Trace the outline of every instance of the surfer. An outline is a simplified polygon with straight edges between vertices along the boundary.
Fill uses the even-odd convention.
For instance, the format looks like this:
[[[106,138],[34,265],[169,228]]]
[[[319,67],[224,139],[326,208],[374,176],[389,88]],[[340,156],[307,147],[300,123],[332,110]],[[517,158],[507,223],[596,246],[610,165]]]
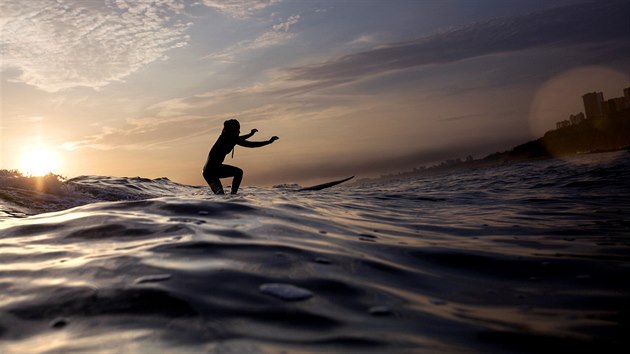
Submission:
[[[224,122],[224,127],[221,134],[209,152],[207,160],[203,168],[203,176],[207,183],[215,194],[225,194],[219,178],[224,178],[233,177],[231,189],[231,194],[236,194],[239,188],[243,175],[243,170],[234,166],[223,164],[226,155],[233,151],[235,146],[238,145],[245,147],[252,148],[265,146],[274,142],[279,137],[275,136],[266,141],[247,141],[247,139],[254,135],[258,129],[252,129],[250,133],[239,136],[240,132],[240,123],[235,119],[231,119]]]

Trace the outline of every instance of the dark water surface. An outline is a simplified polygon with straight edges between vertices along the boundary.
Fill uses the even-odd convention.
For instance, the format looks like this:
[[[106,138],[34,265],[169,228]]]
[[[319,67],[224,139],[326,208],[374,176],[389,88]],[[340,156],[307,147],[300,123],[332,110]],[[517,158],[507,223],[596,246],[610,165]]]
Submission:
[[[506,352],[626,352],[630,327],[630,152],[620,152],[524,163],[395,181],[359,183],[318,192],[297,193],[285,188],[245,188],[239,197],[208,196],[207,189],[180,185],[164,179],[153,180],[104,177],[79,177],[48,196],[14,185],[0,191],[0,353],[63,352],[226,352],[230,353],[287,352],[397,353]],[[27,217],[23,215],[81,205],[73,209]]]

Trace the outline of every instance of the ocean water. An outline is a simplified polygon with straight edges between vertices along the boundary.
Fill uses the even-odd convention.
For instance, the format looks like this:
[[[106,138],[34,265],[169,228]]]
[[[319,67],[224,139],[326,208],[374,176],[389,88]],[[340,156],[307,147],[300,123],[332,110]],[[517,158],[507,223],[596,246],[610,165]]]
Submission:
[[[84,176],[62,183],[53,179],[39,184],[33,180],[0,177],[0,353],[199,353],[295,353],[326,352],[345,353],[626,352],[630,330],[630,155],[629,151],[528,162],[395,180],[349,183],[318,192],[296,192],[294,184],[267,188],[245,187],[238,196],[214,196],[206,188],[181,185],[165,179],[124,178]]]

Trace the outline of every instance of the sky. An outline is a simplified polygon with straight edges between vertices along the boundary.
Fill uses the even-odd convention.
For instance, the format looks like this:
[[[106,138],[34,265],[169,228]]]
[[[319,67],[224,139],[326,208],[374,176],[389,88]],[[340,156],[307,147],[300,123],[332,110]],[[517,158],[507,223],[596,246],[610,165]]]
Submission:
[[[372,177],[470,155],[479,158],[541,136],[571,114],[583,111],[582,94],[601,90],[606,98],[619,97],[630,82],[630,1],[520,0],[130,0],[0,0],[0,169],[19,168],[35,148],[50,152],[44,160],[55,160],[55,172],[68,177],[87,175],[166,177],[184,184],[205,185],[200,173],[208,153],[227,119],[239,119],[242,133],[259,130],[250,140],[266,140],[275,135],[281,139],[263,148],[236,147],[233,160],[229,155],[225,162],[245,169],[244,185],[302,184],[351,175]]]

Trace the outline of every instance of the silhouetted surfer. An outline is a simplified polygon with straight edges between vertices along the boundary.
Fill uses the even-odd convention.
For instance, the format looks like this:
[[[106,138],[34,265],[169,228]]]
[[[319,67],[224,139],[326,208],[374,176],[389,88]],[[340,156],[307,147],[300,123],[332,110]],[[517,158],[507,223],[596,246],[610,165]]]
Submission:
[[[240,130],[240,124],[236,119],[231,119],[224,122],[224,127],[221,134],[209,152],[208,158],[203,168],[203,176],[210,187],[215,194],[224,194],[220,178],[234,177],[231,188],[231,194],[236,194],[239,188],[243,176],[243,172],[240,168],[224,164],[223,163],[226,155],[233,151],[235,145],[252,148],[266,146],[279,138],[275,136],[266,141],[253,142],[245,140],[256,134],[257,130],[253,128],[250,133],[245,135],[239,136]]]

